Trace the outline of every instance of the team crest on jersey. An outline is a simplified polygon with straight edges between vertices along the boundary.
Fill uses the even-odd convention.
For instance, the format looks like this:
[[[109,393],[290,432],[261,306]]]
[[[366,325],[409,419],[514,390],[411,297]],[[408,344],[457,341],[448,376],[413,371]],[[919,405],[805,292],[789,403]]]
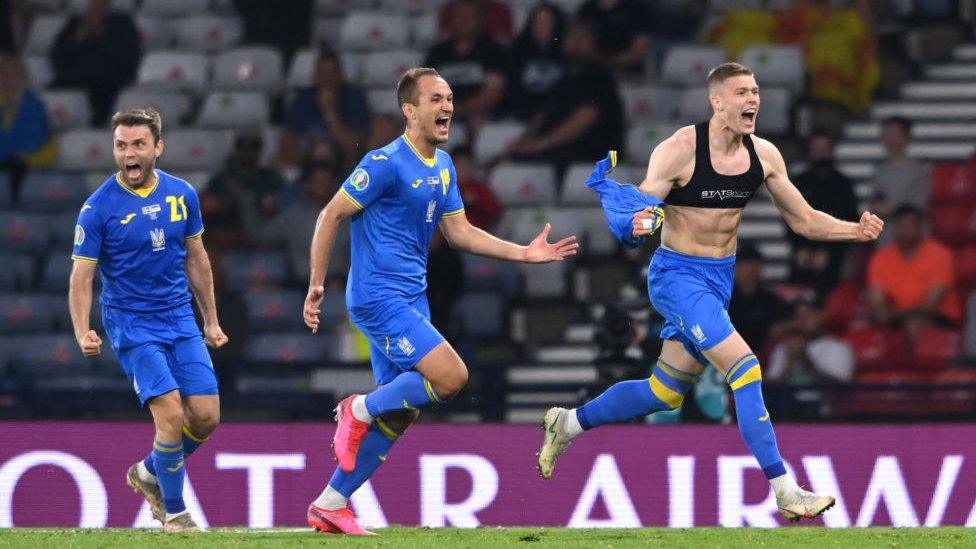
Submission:
[[[437,205],[436,200],[429,201],[426,213],[426,222],[430,223],[433,221],[433,217],[436,210]]]
[[[368,187],[369,181],[369,176],[365,169],[359,168],[354,171],[350,178],[350,181],[355,190],[362,191]]]
[[[407,356],[411,356],[415,352],[415,348],[409,340],[404,336],[400,337],[397,343],[398,348]]]
[[[702,343],[707,339],[703,331],[703,330],[699,324],[696,324],[691,327],[692,336],[693,335],[699,343]]]
[[[76,225],[75,229],[74,242],[74,246],[79,246],[84,242],[85,238],[85,231],[81,225]]]
[[[151,230],[150,231],[150,237],[153,251],[160,251],[165,249],[166,240],[164,228],[156,228]]]
[[[144,215],[148,215],[152,220],[156,220],[158,216],[161,211],[161,207],[158,203],[148,206],[144,206],[141,210]]]

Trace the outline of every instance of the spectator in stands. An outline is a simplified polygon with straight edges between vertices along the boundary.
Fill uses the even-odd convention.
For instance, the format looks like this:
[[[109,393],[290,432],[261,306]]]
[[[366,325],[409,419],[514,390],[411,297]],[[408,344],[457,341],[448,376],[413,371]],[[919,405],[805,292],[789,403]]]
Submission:
[[[747,243],[740,243],[736,256],[735,281],[732,296],[728,310],[732,321],[750,348],[755,349],[760,357],[764,354],[767,342],[778,337],[791,315],[791,308],[774,293],[765,287],[762,282],[762,272],[764,265],[764,259],[758,249]]]
[[[597,35],[598,54],[609,62],[612,67],[628,73],[643,73],[646,61],[651,45],[650,23],[648,16],[650,12],[649,6],[638,0],[588,0],[579,7],[578,19],[592,25]]]
[[[218,254],[210,255],[216,306],[221,308],[221,327],[230,340],[221,348],[221,352],[213,354],[213,363],[220,381],[220,392],[224,397],[237,392],[237,380],[242,369],[249,336],[252,331],[248,321],[247,306],[240,292],[227,286],[227,270],[222,257]],[[198,322],[202,325],[203,319],[196,310]]]
[[[474,226],[490,232],[502,216],[504,210],[491,188],[479,178],[478,167],[470,147],[465,146],[455,147],[451,152],[452,158],[455,166],[467,218]]]
[[[568,30],[565,51],[565,76],[556,89],[543,103],[540,110],[536,113],[524,134],[512,146],[508,154],[519,160],[554,162],[561,172],[569,163],[596,160],[604,157],[608,149],[622,150],[623,141],[623,111],[613,74],[601,64],[592,27],[585,23],[576,23]]]
[[[54,87],[68,87],[83,88],[87,91],[93,114],[93,123],[100,126],[111,113],[119,91],[135,79],[142,53],[141,40],[135,23],[127,13],[112,10],[112,0],[91,0],[84,13],[72,16],[58,34],[50,55],[54,71]]]
[[[244,243],[245,227],[242,223],[242,208],[274,209],[278,194],[285,188],[285,181],[275,169],[261,165],[263,138],[260,128],[250,126],[240,131],[234,140],[234,148],[220,171],[214,175],[205,191],[200,195],[202,214],[206,220],[209,237],[215,244],[234,245]]]
[[[886,152],[886,158],[877,168],[874,175],[874,194],[879,203],[874,209],[882,216],[891,215],[900,205],[910,205],[923,212],[927,210],[930,192],[930,170],[927,165],[910,157],[908,151],[911,141],[911,121],[898,116],[885,119],[882,123],[881,140]]]
[[[767,367],[764,373],[764,380],[768,379],[772,383],[805,384],[813,384],[847,382],[852,379],[854,371],[854,353],[849,343],[828,333],[825,329],[824,311],[811,300],[801,300],[796,306],[794,316],[785,329],[784,334],[772,349]]]
[[[24,36],[26,31],[25,19],[25,6],[23,0],[10,0],[5,2],[0,3],[0,54],[15,54],[18,50],[18,37]]]
[[[565,33],[565,17],[560,7],[543,0],[530,13],[522,30],[513,45],[513,81],[510,90],[510,110],[518,119],[529,119],[541,106],[545,99],[551,95],[563,77],[562,53]]]
[[[484,15],[482,3],[477,0],[456,0],[452,6],[453,21],[450,27],[450,38],[435,45],[428,53],[424,65],[435,68],[450,85],[454,93],[455,117],[468,123],[470,129],[475,132],[485,120],[495,115],[501,107],[505,94],[510,66],[508,51],[485,34],[482,29]]]
[[[0,57],[0,121],[0,169],[8,174],[11,185],[11,203],[16,205],[19,197],[20,186],[28,169],[25,156],[40,150],[48,140],[50,129],[45,108],[41,100],[35,92],[29,88],[28,76],[22,60],[16,54],[7,54]]]
[[[854,192],[854,182],[837,169],[834,157],[835,140],[828,132],[813,132],[808,143],[808,169],[794,179],[794,183],[812,207],[842,220],[856,222],[858,218],[858,202]],[[822,297],[840,281],[842,265],[849,243],[816,242],[808,240],[788,230],[792,248],[789,280],[794,283],[814,286]]]
[[[483,16],[480,23],[481,33],[501,44],[507,44],[511,39],[513,32],[513,20],[511,11],[507,3],[497,0],[475,0]],[[465,0],[453,0],[443,6],[439,16],[438,24],[441,36],[448,36],[452,32],[456,14],[457,5],[463,3]]]
[[[300,167],[308,151],[312,149],[317,141],[332,141],[340,151],[340,166],[349,167],[357,163],[364,152],[365,139],[369,130],[370,112],[365,95],[358,87],[346,81],[343,73],[341,61],[337,53],[323,46],[316,64],[314,86],[298,90],[285,107],[284,128],[279,151],[279,165],[293,167]]]
[[[243,20],[244,32],[244,42],[248,44],[273,45],[283,53],[286,63],[298,49],[305,47],[311,42],[311,34],[314,17],[314,0],[291,0],[284,2],[269,2],[265,0],[234,0],[234,8]]]
[[[404,125],[402,116],[395,115],[388,113],[377,113],[372,116],[369,133],[367,140],[369,150],[373,150],[381,148],[387,145],[401,135],[404,131]]]
[[[960,301],[955,287],[956,279],[954,258],[951,250],[925,233],[924,214],[914,206],[904,204],[896,210],[893,217],[895,225],[895,242],[879,249],[871,259],[868,268],[869,301],[872,319],[875,323],[886,325],[919,318],[935,324],[953,326],[958,325],[962,316]]]

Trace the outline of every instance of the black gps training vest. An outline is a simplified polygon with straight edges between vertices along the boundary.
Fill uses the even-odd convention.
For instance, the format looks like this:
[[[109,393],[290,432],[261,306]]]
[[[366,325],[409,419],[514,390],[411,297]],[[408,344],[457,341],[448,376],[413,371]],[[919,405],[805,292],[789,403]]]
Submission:
[[[709,208],[744,208],[764,179],[763,167],[754,148],[754,143],[749,135],[743,135],[743,142],[749,154],[750,166],[746,172],[736,175],[726,175],[718,174],[711,165],[708,132],[708,122],[703,122],[695,125],[696,135],[696,161],[694,171],[688,183],[682,187],[672,189],[664,201],[669,205]]]

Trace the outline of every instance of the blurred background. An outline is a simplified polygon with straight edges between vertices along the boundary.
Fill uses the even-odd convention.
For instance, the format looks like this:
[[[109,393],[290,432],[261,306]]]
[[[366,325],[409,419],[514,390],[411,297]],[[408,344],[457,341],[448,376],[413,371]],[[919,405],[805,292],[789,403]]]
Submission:
[[[779,422],[972,420],[976,411],[976,60],[975,0],[551,0],[6,0],[0,7],[0,418],[129,419],[145,417],[107,343],[99,360],[84,360],[72,335],[66,295],[73,228],[82,201],[114,171],[108,119],[118,109],[154,106],[162,113],[167,147],[158,167],[188,180],[200,193],[221,322],[232,342],[215,354],[225,418],[241,420],[322,420],[339,397],[372,387],[367,343],[346,318],[343,289],[349,262],[348,233],[342,233],[329,272],[323,331],[313,337],[302,324],[301,311],[308,275],[308,249],[317,213],[364,153],[394,140],[404,129],[393,87],[402,71],[416,65],[435,66],[454,88],[456,110],[449,141],[470,221],[504,238],[527,243],[548,220],[559,235],[577,234],[583,249],[572,261],[529,267],[458,254],[436,238],[430,254],[429,293],[434,322],[470,365],[471,383],[456,400],[423,416],[426,420],[535,423],[549,405],[573,406],[621,379],[646,377],[661,346],[656,335],[663,321],[646,298],[646,264],[656,244],[624,251],[610,234],[595,194],[582,185],[594,162],[615,147],[625,159],[614,174],[620,181],[641,181],[651,149],[679,126],[707,119],[711,112],[704,83],[708,69],[729,59],[754,69],[762,91],[758,133],[776,143],[786,156],[793,180],[812,206],[849,221],[869,207],[888,223],[882,239],[872,246],[807,242],[789,230],[764,192],[749,204],[741,227],[732,320],[763,361],[767,406]],[[709,374],[678,413],[652,416],[654,422],[730,422],[731,412],[722,378]],[[97,305],[92,322],[102,332]]]

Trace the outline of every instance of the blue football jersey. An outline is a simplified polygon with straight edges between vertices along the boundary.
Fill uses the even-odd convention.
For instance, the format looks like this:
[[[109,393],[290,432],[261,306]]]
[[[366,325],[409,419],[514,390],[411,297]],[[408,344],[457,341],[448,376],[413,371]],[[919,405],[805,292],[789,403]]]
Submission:
[[[440,218],[463,214],[464,208],[453,163],[447,152],[437,149],[433,158],[424,158],[404,134],[385,147],[367,153],[342,185],[339,192],[361,210],[351,219],[351,266],[347,289],[347,304],[351,307],[369,307],[386,301],[391,297],[400,297],[410,301],[425,292],[427,285],[427,264],[430,242]]]
[[[109,178],[88,198],[82,207],[75,230],[73,259],[98,262],[102,285],[101,304],[132,311],[160,311],[182,305],[192,300],[186,273],[186,240],[202,236],[203,226],[198,195],[187,182],[156,169],[156,185],[137,191],[126,186],[118,173]]]

